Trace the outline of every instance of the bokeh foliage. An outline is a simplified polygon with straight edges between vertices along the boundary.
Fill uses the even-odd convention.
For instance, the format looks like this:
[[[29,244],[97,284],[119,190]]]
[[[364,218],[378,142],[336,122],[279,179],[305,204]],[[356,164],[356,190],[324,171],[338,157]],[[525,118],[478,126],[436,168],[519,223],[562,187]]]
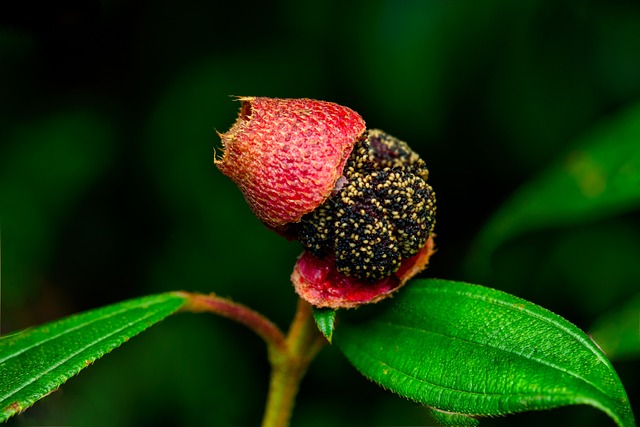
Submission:
[[[228,95],[318,98],[342,103],[361,113],[369,125],[406,139],[426,160],[438,198],[438,251],[425,275],[485,284],[533,301],[594,332],[602,333],[615,312],[630,313],[631,325],[638,305],[624,306],[639,291],[640,224],[637,204],[515,235],[491,249],[489,269],[470,263],[485,223],[524,184],[560,162],[605,124],[630,115],[640,101],[640,5],[633,1],[412,1],[268,2],[56,2],[33,9],[25,5],[0,14],[0,220],[2,243],[2,333],[127,298],[177,289],[220,293],[257,309],[285,327],[296,302],[288,277],[300,247],[269,232],[254,218],[234,185],[212,167],[213,148],[220,145],[214,130],[225,131],[235,119],[237,106]],[[262,343],[242,328],[224,320],[186,315],[168,320],[94,366],[28,412],[11,420],[10,425],[155,425],[256,424],[261,416],[268,372]],[[362,378],[337,352],[325,348],[304,381],[293,425],[376,425],[428,423],[425,410],[379,389]],[[486,421],[485,425],[541,424],[605,425],[609,420],[583,407]],[[614,363],[633,403],[639,400],[638,349],[630,348]],[[640,142],[637,118],[631,119],[629,143]]]

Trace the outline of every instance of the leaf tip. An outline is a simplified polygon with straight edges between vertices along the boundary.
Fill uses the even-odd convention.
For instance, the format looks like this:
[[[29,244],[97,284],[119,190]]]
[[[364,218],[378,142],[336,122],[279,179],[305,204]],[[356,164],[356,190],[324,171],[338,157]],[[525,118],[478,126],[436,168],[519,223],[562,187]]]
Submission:
[[[336,309],[318,308],[314,307],[313,311],[313,315],[317,326],[320,331],[324,336],[331,345],[332,343],[333,333],[335,329]]]

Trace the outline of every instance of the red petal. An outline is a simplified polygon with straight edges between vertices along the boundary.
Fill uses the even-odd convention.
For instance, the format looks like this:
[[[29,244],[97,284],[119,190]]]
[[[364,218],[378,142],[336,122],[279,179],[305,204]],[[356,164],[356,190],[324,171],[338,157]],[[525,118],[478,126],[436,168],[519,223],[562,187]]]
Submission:
[[[417,254],[403,261],[398,271],[389,277],[375,282],[371,282],[346,276],[337,271],[333,259],[327,258],[320,260],[306,251],[299,257],[292,274],[292,279],[297,293],[304,299],[316,307],[345,308],[352,308],[363,304],[376,302],[389,296],[403,285],[412,277],[424,269],[434,251],[434,243],[431,236],[425,245]]]

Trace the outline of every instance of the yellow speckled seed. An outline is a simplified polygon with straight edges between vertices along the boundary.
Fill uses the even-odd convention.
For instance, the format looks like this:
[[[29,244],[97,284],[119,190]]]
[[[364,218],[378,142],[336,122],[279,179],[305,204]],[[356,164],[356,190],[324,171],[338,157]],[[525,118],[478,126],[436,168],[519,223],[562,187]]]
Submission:
[[[426,182],[428,172],[424,163],[405,143],[379,130],[369,130],[356,145],[343,171],[344,181],[339,191],[313,212],[305,216],[295,227],[295,231],[302,244],[317,257],[334,256],[339,271],[346,275],[364,279],[377,280],[388,276],[398,269],[402,260],[416,254],[426,242],[435,225],[435,194]]]

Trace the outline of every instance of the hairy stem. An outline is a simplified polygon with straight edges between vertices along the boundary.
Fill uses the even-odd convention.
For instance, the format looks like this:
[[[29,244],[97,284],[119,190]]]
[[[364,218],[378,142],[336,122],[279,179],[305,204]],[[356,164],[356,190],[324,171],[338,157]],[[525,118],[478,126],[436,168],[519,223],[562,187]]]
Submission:
[[[297,311],[286,338],[287,352],[271,351],[269,357],[272,368],[268,397],[262,427],[283,427],[288,426],[301,380],[306,372],[309,365],[326,341],[319,332],[314,322],[312,314],[312,306],[300,299],[297,307]]]
[[[187,298],[187,303],[181,310],[192,312],[210,312],[230,319],[247,326],[266,342],[270,364],[272,369],[266,406],[262,427],[287,427],[289,423],[300,383],[310,364],[326,341],[315,325],[311,305],[299,298],[296,313],[286,337],[275,324],[259,313],[243,305],[213,294],[208,295],[185,292],[177,292],[182,296]]]
[[[187,297],[188,302],[183,308],[184,311],[195,312],[210,312],[228,318],[246,326],[253,331],[265,341],[270,352],[275,352],[277,353],[286,352],[287,344],[284,335],[280,329],[268,319],[259,313],[243,305],[218,296],[214,294],[205,295],[186,292],[179,292],[179,294]]]

